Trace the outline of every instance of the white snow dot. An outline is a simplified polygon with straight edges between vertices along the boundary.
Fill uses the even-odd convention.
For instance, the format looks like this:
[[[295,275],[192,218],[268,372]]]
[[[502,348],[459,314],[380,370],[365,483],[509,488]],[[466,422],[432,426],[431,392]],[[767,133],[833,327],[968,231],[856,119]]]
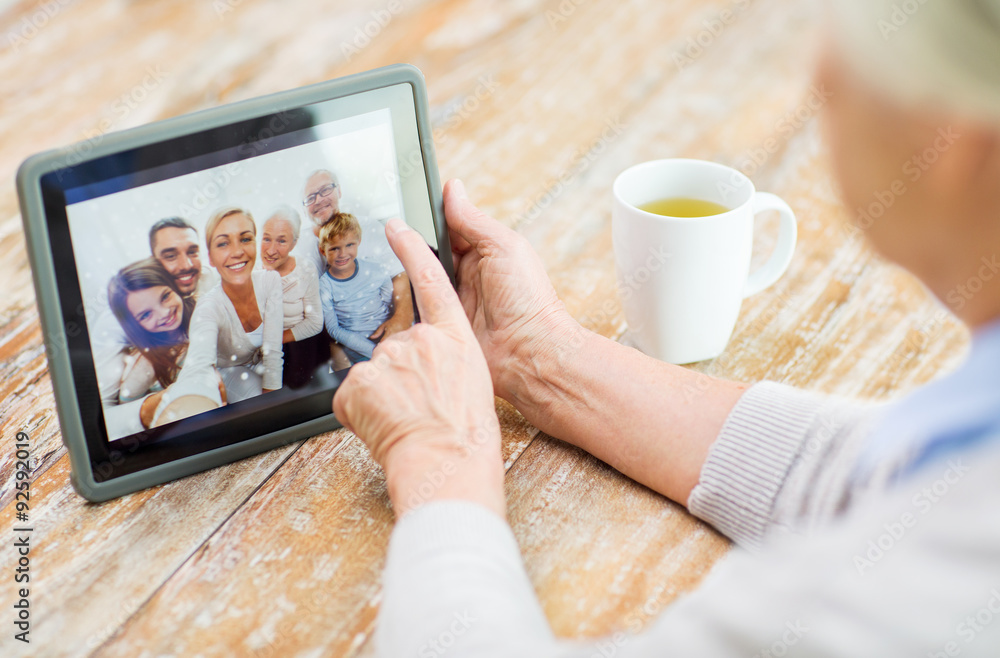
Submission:
[[[231,357],[231,361],[234,361],[234,363],[237,359],[237,355],[233,354]]]
[[[245,372],[241,374],[241,380],[246,381],[248,378],[248,373]]]

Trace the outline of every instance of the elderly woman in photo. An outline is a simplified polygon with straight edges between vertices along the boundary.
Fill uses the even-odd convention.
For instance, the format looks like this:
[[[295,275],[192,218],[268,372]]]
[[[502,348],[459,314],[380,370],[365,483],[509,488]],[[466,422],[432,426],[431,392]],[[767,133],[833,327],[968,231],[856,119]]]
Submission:
[[[206,223],[205,232],[209,263],[218,271],[222,283],[208,292],[198,302],[191,323],[188,354],[175,386],[165,393],[155,423],[171,422],[221,405],[215,371],[221,376],[230,404],[282,387],[282,357],[283,305],[280,275],[274,271],[253,269],[257,256],[255,223],[249,212],[239,207],[226,207],[214,213]]]
[[[283,358],[283,383],[296,389],[309,381],[315,369],[328,360],[325,337],[320,335],[323,325],[323,313],[320,303],[318,274],[311,260],[292,256],[291,251],[298,242],[301,223],[298,211],[288,206],[280,206],[272,212],[263,225],[261,233],[261,260],[264,268],[278,273],[281,277],[284,316],[282,342]]]
[[[182,295],[174,279],[157,260],[149,258],[124,267],[108,283],[108,299],[110,308],[121,327],[128,345],[113,358],[104,360],[97,374],[110,441],[133,434],[149,427],[163,390],[175,381],[188,345],[188,331],[195,305],[193,297]]]

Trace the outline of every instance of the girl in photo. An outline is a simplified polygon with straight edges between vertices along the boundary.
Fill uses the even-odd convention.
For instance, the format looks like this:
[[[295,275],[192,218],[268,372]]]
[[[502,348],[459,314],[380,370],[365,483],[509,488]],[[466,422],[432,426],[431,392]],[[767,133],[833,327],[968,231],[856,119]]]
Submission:
[[[193,297],[183,297],[172,276],[152,257],[124,267],[108,283],[108,301],[113,314],[120,324],[127,340],[128,347],[120,351],[115,358],[104,362],[98,376],[109,436],[115,438],[135,433],[149,427],[163,391],[175,381],[188,346],[188,332],[195,305]]]

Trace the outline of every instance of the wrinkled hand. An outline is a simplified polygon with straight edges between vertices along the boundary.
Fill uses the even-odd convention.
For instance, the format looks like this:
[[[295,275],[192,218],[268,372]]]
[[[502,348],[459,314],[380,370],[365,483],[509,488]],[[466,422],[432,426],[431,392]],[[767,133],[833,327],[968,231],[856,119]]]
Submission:
[[[374,350],[372,360],[354,365],[335,395],[332,407],[340,423],[363,439],[375,459],[385,470],[389,495],[399,516],[423,503],[436,499],[457,498],[482,503],[503,517],[505,513],[500,436],[489,369],[449,278],[420,235],[398,220],[392,220],[386,229],[389,242],[410,277],[423,322],[404,331],[385,337]]]
[[[518,406],[516,388],[541,360],[552,358],[560,347],[573,339],[581,330],[557,296],[538,256],[524,237],[489,217],[470,202],[460,181],[452,180],[444,187],[445,210],[462,305],[489,364],[496,394]]]

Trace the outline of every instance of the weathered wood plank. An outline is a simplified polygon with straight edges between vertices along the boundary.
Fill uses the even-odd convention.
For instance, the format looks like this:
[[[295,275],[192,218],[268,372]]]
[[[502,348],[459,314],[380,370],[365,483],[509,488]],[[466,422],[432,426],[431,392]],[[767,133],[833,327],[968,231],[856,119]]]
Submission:
[[[510,520],[523,554],[527,570],[555,633],[565,637],[598,637],[619,630],[638,631],[657,616],[677,596],[694,588],[715,562],[727,552],[730,543],[711,528],[690,516],[683,508],[631,480],[578,449],[551,438],[540,436],[511,470],[507,488]]]
[[[31,528],[30,579],[32,614],[31,645],[15,642],[8,631],[0,638],[4,656],[80,656],[89,654],[123,623],[186,561],[289,455],[296,451],[297,443],[234,464],[98,505],[86,502],[68,487],[68,459],[63,457],[32,483],[29,515]],[[11,540],[0,547],[0,569],[12,575],[17,556]],[[3,507],[2,535],[11,539],[14,523],[13,503]],[[0,605],[10,611],[16,599],[13,586],[0,588]]]

